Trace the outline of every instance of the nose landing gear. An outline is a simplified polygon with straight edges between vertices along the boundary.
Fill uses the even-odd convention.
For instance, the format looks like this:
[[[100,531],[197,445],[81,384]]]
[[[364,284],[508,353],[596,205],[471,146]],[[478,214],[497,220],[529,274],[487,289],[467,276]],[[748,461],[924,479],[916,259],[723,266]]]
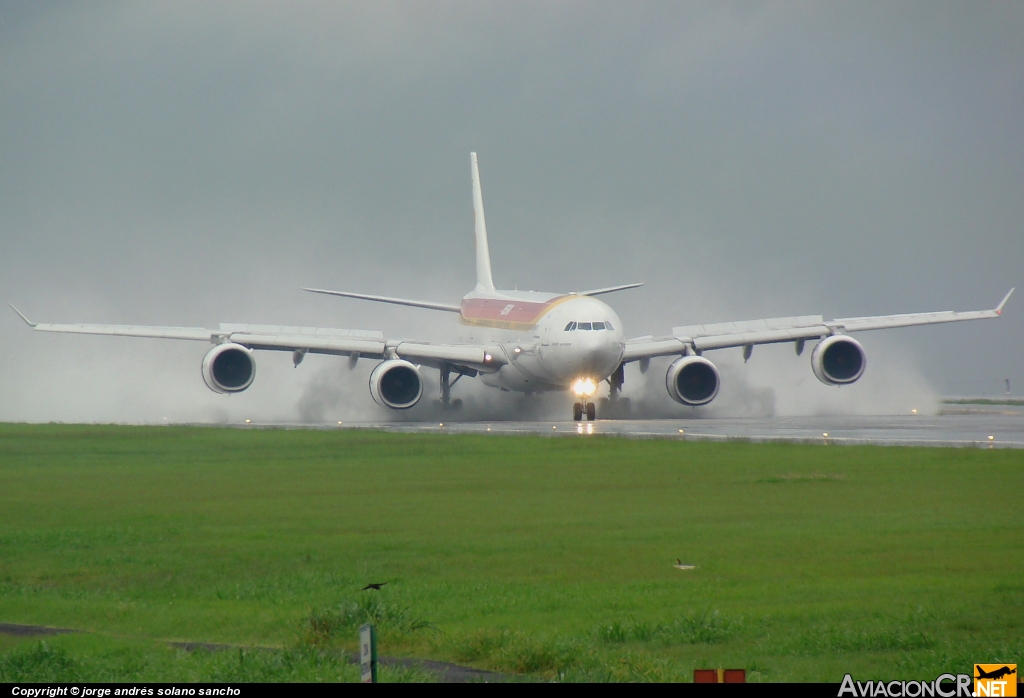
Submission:
[[[596,405],[592,402],[585,403],[579,402],[575,402],[573,408],[573,417],[574,421],[582,421],[585,413],[587,421],[595,421],[596,417]]]

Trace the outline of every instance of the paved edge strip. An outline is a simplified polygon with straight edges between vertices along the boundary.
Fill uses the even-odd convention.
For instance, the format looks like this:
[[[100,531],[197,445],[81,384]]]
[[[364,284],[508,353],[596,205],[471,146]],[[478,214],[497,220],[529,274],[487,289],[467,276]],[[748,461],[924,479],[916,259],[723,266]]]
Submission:
[[[406,658],[380,657],[378,662],[384,666],[408,669],[417,669],[436,674],[443,683],[492,682],[509,682],[513,677],[470,667],[433,660]],[[67,634],[90,633],[88,631],[66,628],[8,623],[0,623],[0,634],[21,637],[43,637]],[[217,643],[170,641],[163,642],[170,647],[190,652],[199,651],[232,651],[237,650],[282,651],[282,648],[258,646],[254,647]],[[355,653],[344,653],[343,655],[351,664],[359,664],[359,655]]]

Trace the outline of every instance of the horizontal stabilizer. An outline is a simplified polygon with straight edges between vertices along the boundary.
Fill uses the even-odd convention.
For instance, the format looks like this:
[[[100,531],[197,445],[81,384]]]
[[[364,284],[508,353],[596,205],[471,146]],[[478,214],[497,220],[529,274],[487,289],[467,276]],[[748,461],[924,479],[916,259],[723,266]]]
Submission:
[[[643,285],[643,281],[639,283],[634,283],[609,287],[607,287],[581,292],[575,292],[574,295],[589,296],[593,296],[615,292],[639,287]]]
[[[303,288],[302,290],[315,293],[366,300],[385,303],[415,307],[458,313],[461,313],[461,307],[457,305],[439,303],[373,295],[348,292],[309,288]]]

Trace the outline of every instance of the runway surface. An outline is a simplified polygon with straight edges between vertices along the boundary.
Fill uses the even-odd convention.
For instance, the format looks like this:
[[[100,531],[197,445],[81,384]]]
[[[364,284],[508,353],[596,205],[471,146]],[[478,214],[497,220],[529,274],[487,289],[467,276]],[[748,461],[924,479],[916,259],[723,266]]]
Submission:
[[[346,422],[338,426],[315,425],[320,428],[366,428],[408,433],[526,434],[558,436],[612,435],[633,438],[669,438],[699,441],[721,441],[780,442],[849,445],[859,444],[1011,448],[1024,448],[1024,407],[1001,406],[989,408],[949,408],[941,415],[858,416],[845,415],[740,419],[604,420],[577,423],[572,421],[498,422],[416,422],[370,423]]]

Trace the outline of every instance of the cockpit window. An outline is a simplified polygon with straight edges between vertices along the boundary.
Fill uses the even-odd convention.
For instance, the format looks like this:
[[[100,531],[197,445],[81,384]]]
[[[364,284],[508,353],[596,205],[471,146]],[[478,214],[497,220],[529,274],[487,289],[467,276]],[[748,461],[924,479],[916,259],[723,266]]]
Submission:
[[[565,326],[564,331],[585,330],[589,331],[590,330],[596,331],[605,330],[613,330],[613,325],[609,322],[578,322],[574,321],[569,323]]]

